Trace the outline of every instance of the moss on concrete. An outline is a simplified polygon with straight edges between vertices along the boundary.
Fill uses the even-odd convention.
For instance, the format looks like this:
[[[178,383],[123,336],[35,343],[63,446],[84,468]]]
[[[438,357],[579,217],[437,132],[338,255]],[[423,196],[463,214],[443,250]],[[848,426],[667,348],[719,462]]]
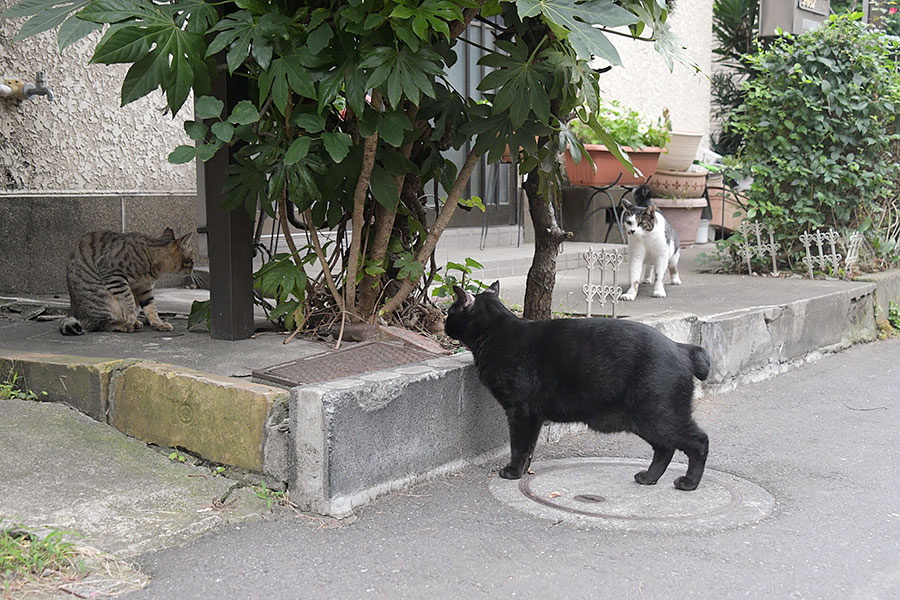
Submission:
[[[266,420],[272,405],[285,397],[287,392],[276,388],[208,374],[171,365],[140,363],[127,368],[113,379],[113,396],[111,404],[111,424],[121,431],[145,441],[171,447],[178,446],[209,460],[259,472],[263,471],[263,450]]]
[[[18,352],[0,349],[0,377],[5,379],[12,370],[18,374],[22,387],[37,393],[46,392],[40,398],[48,401],[65,402],[97,420],[106,421],[108,392],[112,374],[117,370],[125,367],[135,361],[50,354]]]

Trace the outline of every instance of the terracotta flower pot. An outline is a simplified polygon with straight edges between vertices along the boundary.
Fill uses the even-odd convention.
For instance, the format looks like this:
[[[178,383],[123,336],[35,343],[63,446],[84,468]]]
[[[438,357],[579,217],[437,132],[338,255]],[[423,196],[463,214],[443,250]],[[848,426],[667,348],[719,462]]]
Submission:
[[[702,198],[706,183],[707,171],[695,172],[684,171],[678,172],[658,169],[649,183],[653,196],[675,198]]]
[[[673,171],[686,171],[690,166],[696,156],[698,147],[703,135],[698,133],[678,132],[670,132],[670,140],[659,160],[658,169]]]
[[[656,170],[662,148],[652,147],[639,149],[623,148],[628,154],[634,166],[642,172],[642,177],[636,177],[629,172],[604,145],[585,144],[585,148],[596,165],[596,173],[588,160],[583,159],[576,165],[569,152],[565,154],[567,172],[571,185],[601,186],[613,184],[620,175],[618,185],[637,185],[645,182]]]
[[[665,218],[674,228],[680,238],[680,247],[686,247],[694,244],[701,216],[702,209],[706,206],[706,198],[654,198],[650,201],[660,210]]]
[[[709,196],[712,213],[710,224],[713,227],[721,229],[726,234],[734,231],[738,229],[745,215],[745,212],[738,202],[736,194],[722,185],[711,184],[709,188]],[[738,216],[733,216],[738,212]]]

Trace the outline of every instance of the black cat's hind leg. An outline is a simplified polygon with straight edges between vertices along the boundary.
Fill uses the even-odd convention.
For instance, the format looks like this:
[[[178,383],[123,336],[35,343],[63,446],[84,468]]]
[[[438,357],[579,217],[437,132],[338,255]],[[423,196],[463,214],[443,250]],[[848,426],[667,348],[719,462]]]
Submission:
[[[642,471],[635,474],[634,478],[637,483],[644,485],[654,485],[664,473],[674,455],[674,448],[669,448],[653,444],[654,454],[650,465],[647,470]]]
[[[499,471],[500,478],[509,479],[519,479],[530,465],[533,452],[543,423],[543,419],[531,416],[527,416],[507,411],[508,425],[509,425],[511,454],[510,463]]]
[[[677,448],[685,453],[689,459],[688,468],[685,475],[676,479],[674,484],[677,489],[688,491],[696,489],[699,484],[703,474],[708,453],[708,436],[692,421],[684,439],[677,444]]]

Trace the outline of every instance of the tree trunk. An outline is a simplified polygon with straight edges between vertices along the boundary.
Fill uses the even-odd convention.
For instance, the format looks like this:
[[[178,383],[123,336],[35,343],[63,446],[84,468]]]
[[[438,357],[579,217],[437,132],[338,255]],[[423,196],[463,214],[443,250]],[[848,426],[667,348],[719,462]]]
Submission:
[[[524,317],[529,320],[550,319],[552,306],[552,295],[555,283],[556,260],[561,242],[570,236],[559,227],[549,198],[545,197],[539,193],[539,167],[535,167],[528,175],[524,187],[528,200],[529,213],[533,222],[535,235],[535,247],[533,261],[527,276],[524,306]]]

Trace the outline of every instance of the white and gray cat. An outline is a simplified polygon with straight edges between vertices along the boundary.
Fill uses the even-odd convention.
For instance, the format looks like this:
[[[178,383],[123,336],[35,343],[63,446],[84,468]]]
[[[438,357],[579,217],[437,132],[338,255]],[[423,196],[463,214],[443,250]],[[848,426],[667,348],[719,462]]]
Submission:
[[[671,285],[680,285],[681,282],[677,267],[680,256],[680,240],[674,229],[652,203],[645,207],[636,206],[623,199],[623,221],[627,235],[629,262],[629,288],[620,298],[628,301],[635,300],[640,283],[653,283],[652,297],[666,297],[663,280],[667,270],[671,273]]]

